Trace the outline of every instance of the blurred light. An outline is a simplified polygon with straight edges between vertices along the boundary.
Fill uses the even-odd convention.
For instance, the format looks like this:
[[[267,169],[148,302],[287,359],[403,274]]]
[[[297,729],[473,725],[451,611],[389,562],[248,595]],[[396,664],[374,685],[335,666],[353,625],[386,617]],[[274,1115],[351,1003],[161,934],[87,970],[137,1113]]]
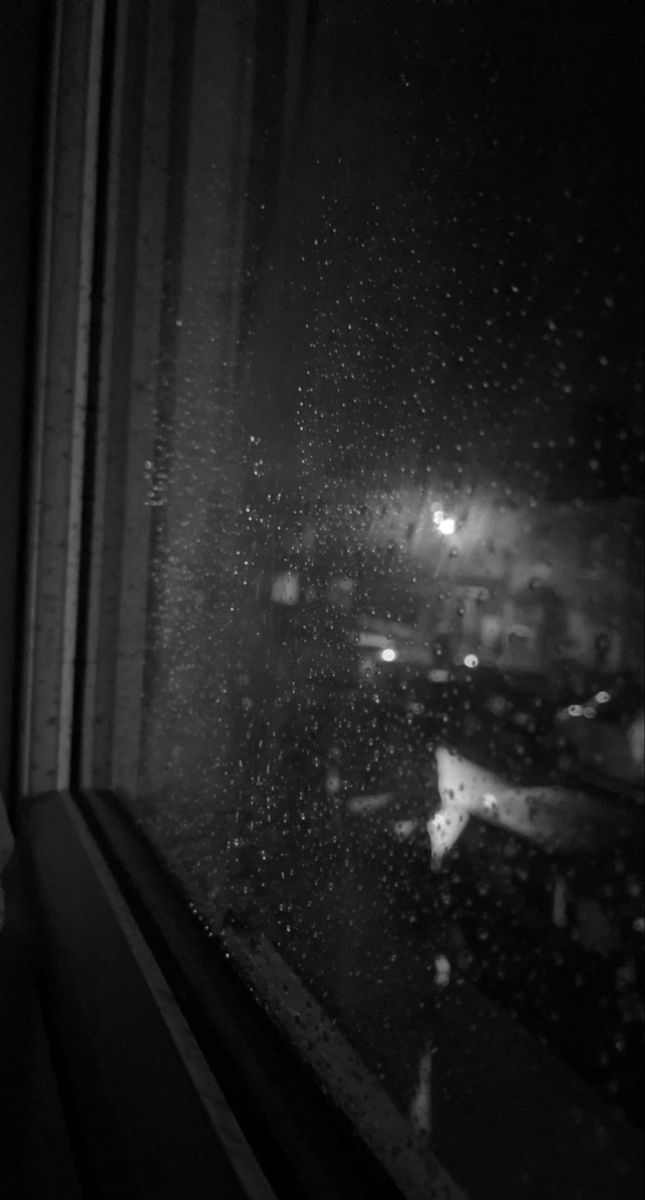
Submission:
[[[456,521],[452,518],[444,518],[438,522],[438,529],[440,533],[447,536],[453,534],[456,529]]]
[[[581,706],[576,704],[568,706],[567,711],[569,716],[574,717],[579,717],[583,715],[583,710]]]
[[[471,669],[475,669],[479,664],[479,660],[477,656],[473,654],[467,654],[464,659],[464,664],[467,668]]]
[[[596,715],[596,710],[591,706],[588,705],[584,707],[583,711],[585,718],[590,719],[594,719]]]
[[[439,810],[427,823],[426,827],[431,847],[431,867],[433,871],[439,870],[445,857],[458,840],[469,819],[469,813],[462,809],[446,809]]]
[[[392,662],[397,659],[398,655],[396,650],[392,648],[387,648],[382,650],[380,656],[383,661],[388,662]]]
[[[402,819],[395,822],[393,828],[395,836],[400,840],[405,840],[412,836],[417,827],[417,821],[413,819]]]
[[[448,670],[440,669],[434,669],[430,671],[430,679],[434,682],[447,682],[450,678],[450,673]]]
[[[433,515],[433,521],[435,525],[439,526],[444,519],[444,514],[442,510],[437,510]]]
[[[338,769],[333,766],[327,769],[325,781],[325,788],[327,796],[336,796],[340,792],[342,785],[342,781]]]
[[[444,954],[435,955],[434,963],[435,967],[435,984],[439,987],[444,987],[448,985],[450,981],[451,967],[449,960]]]
[[[600,704],[604,704],[608,702],[611,698],[609,693],[605,691],[599,691],[594,697],[595,701]]]
[[[485,812],[490,813],[496,812],[498,807],[498,802],[496,796],[491,793],[485,793],[483,797],[483,807]]]
[[[289,606],[297,605],[300,595],[300,585],[299,576],[293,572],[288,571],[274,576],[271,587],[271,598],[274,603],[283,604]]]
[[[350,813],[357,815],[361,815],[365,813],[379,810],[387,806],[392,800],[394,796],[390,793],[380,793],[372,795],[360,795],[352,797],[347,804],[347,808]]]

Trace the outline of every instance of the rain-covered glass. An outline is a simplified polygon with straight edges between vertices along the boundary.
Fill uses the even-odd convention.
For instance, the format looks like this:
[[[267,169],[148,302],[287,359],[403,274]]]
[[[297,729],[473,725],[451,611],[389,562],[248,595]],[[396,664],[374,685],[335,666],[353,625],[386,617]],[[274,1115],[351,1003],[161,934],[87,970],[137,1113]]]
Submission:
[[[639,6],[633,3],[318,0],[318,4],[259,4],[255,13],[249,146],[243,148],[244,210],[231,295],[201,286],[200,228],[188,219],[167,269],[156,440],[148,465],[152,542],[140,784],[132,803],[190,891],[192,902],[410,1197],[431,1196],[436,1157],[448,1173],[445,1194],[507,1200],[636,1195],[641,1127],[643,882],[642,265]],[[193,105],[185,159],[174,163],[174,187],[191,201],[220,118]],[[227,347],[218,322],[227,303],[238,305],[235,344]],[[203,346],[216,343],[217,371],[203,373]]]

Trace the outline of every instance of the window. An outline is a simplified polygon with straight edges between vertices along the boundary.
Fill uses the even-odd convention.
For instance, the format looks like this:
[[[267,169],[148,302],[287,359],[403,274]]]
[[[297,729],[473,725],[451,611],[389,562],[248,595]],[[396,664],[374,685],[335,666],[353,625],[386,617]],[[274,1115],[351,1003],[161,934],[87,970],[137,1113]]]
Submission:
[[[439,3],[172,3],[61,7],[49,197],[54,231],[45,252],[51,290],[44,306],[35,496],[31,729],[25,791],[65,784],[116,791],[229,956],[405,1196],[627,1197],[640,1191],[643,900],[642,577],[635,565],[642,542],[642,178],[635,131],[640,88],[636,6]],[[637,697],[629,728],[590,718],[587,699],[616,688],[627,671]],[[87,70],[83,108],[65,91],[66,73],[81,62]]]

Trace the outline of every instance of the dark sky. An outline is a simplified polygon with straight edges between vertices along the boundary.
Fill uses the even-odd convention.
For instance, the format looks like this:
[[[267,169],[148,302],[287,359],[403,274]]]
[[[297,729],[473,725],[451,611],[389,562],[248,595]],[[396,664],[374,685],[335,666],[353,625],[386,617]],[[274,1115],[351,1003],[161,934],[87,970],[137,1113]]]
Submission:
[[[257,178],[264,179],[264,223],[258,230],[260,277],[254,319],[260,330],[258,383],[269,428],[292,426],[300,413],[300,453],[349,476],[379,462],[415,471],[444,471],[458,479],[506,481],[539,494],[601,496],[640,489],[642,345],[642,86],[640,5],[628,0],[617,7],[594,3],[392,3],[320,0],[302,84],[300,112],[287,186],[277,186],[276,98],[284,86],[278,58],[265,74],[256,123],[265,130]],[[270,352],[263,358],[262,330]]]

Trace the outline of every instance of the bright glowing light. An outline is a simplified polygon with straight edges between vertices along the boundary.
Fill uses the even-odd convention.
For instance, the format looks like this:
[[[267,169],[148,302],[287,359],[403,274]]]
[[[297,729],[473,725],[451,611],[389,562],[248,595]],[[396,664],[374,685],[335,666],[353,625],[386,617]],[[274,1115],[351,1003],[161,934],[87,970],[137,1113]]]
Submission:
[[[594,699],[597,703],[602,704],[609,702],[610,698],[610,694],[606,691],[599,691],[594,697]]]
[[[392,662],[396,660],[398,656],[396,650],[392,648],[387,648],[382,650],[380,656],[383,661],[388,662]]]
[[[477,656],[473,654],[467,654],[464,659],[464,664],[467,668],[471,669],[475,669],[479,664],[479,660]]]
[[[488,792],[483,795],[483,807],[485,812],[490,814],[497,811],[498,805],[497,797],[492,793]]]
[[[436,510],[433,515],[433,521],[435,525],[439,526],[444,519],[444,514],[442,510]]]
[[[440,533],[447,536],[452,535],[456,529],[456,521],[452,518],[443,517],[438,523],[438,528]]]
[[[573,704],[568,707],[567,711],[570,717],[579,717],[583,715],[583,710],[581,706],[576,704]]]

